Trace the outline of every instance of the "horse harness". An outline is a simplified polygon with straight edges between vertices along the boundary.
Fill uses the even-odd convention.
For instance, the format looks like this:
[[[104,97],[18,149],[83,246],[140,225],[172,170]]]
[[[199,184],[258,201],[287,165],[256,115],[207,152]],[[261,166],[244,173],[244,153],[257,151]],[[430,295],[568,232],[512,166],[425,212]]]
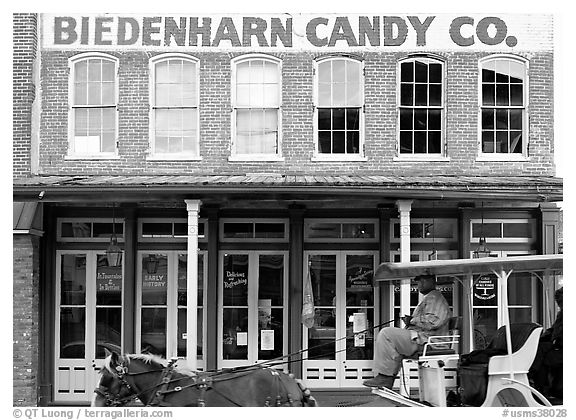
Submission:
[[[225,395],[216,389],[213,385],[216,382],[224,381],[238,378],[238,377],[250,374],[252,370],[247,370],[238,374],[225,378],[218,377],[227,374],[220,372],[213,374],[198,374],[192,377],[181,377],[173,379],[174,366],[177,359],[175,358],[170,360],[166,367],[161,370],[155,370],[133,373],[128,372],[128,368],[121,363],[115,369],[115,374],[123,386],[131,393],[121,398],[121,393],[114,395],[108,392],[105,392],[97,388],[94,392],[107,400],[105,405],[115,407],[120,406],[138,398],[138,396],[152,390],[155,390],[153,397],[145,406],[168,406],[164,401],[165,397],[171,394],[183,391],[185,389],[194,387],[198,389],[200,393],[197,402],[197,407],[205,407],[206,403],[205,399],[208,388],[233,404],[240,407],[244,405]],[[275,369],[267,368],[273,376],[276,394],[273,405],[271,396],[266,397],[264,406],[269,407],[274,406],[279,407],[287,405],[294,406],[294,401],[290,393],[288,393],[286,387],[280,378],[280,374]],[[144,390],[139,390],[129,384],[125,376],[133,376],[157,372],[162,371],[160,382],[155,385]],[[193,379],[192,383],[186,385],[170,388],[170,384],[182,381],[185,379]],[[282,387],[287,396],[287,401],[282,402],[281,391]]]

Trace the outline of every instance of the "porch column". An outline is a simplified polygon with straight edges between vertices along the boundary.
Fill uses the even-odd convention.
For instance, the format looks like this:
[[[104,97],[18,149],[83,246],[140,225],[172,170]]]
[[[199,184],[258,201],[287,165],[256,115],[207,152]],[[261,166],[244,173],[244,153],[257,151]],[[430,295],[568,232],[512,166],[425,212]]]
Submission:
[[[188,215],[187,242],[187,321],[186,333],[187,335],[186,341],[187,347],[186,355],[188,367],[193,370],[197,370],[197,319],[198,273],[198,221],[199,209],[201,202],[200,200],[189,200],[185,200]]]
[[[411,249],[410,246],[410,215],[412,200],[398,200],[396,203],[400,217],[400,262],[410,262]],[[410,279],[402,279],[400,285],[400,316],[402,316],[410,314]]]

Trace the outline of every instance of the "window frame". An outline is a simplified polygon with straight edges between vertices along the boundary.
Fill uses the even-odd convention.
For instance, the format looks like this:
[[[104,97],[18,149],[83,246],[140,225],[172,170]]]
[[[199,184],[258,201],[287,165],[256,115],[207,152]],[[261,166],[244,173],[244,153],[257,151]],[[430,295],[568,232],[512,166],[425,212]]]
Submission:
[[[506,54],[494,54],[481,58],[478,62],[478,120],[477,147],[478,153],[476,161],[524,161],[528,160],[529,126],[529,60],[521,56]],[[500,152],[486,153],[482,151],[482,112],[484,108],[483,102],[482,87],[483,82],[482,73],[485,64],[497,60],[506,60],[520,63],[524,69],[523,96],[523,103],[522,107],[509,105],[504,107],[495,105],[486,107],[492,109],[522,109],[522,133],[523,141],[521,153],[514,153],[510,152],[504,153]],[[511,131],[508,127],[507,131]]]
[[[313,155],[311,160],[317,162],[364,161],[368,160],[365,153],[365,107],[366,103],[365,86],[365,61],[360,57],[345,55],[328,55],[317,58],[313,62],[313,131],[314,148]],[[319,147],[319,131],[318,122],[319,100],[319,65],[325,61],[343,60],[358,63],[360,67],[360,88],[361,104],[359,107],[359,152],[355,154],[353,153],[321,153],[318,151]],[[341,108],[348,108],[346,105]]]
[[[200,148],[201,142],[200,117],[200,60],[193,56],[181,53],[164,53],[152,57],[149,61],[149,93],[148,97],[149,103],[149,147],[146,160],[188,160],[197,161],[202,160]],[[156,67],[158,64],[170,60],[183,60],[192,63],[196,66],[196,73],[194,82],[196,85],[196,107],[190,107],[186,106],[178,107],[162,107],[162,109],[196,109],[196,123],[197,131],[196,142],[197,154],[188,152],[166,153],[155,153],[156,134],[155,113],[158,108],[156,105]]]
[[[144,236],[143,231],[143,223],[156,223],[171,224],[173,231],[175,223],[186,224],[186,226],[188,222],[187,218],[171,218],[149,217],[142,217],[144,218],[139,218],[137,223],[138,241],[144,243],[148,242],[157,243],[187,243],[187,236],[177,236],[173,235],[171,236],[166,235],[150,236]],[[204,230],[204,235],[198,235],[198,242],[208,242],[208,223],[206,218],[198,218],[198,226],[202,225]]]
[[[379,220],[372,218],[304,218],[304,226],[303,241],[306,243],[379,243],[380,237]],[[311,226],[315,224],[335,224],[340,225],[340,235],[344,225],[372,225],[374,228],[374,237],[360,237],[356,238],[332,237],[310,237]]]
[[[82,218],[68,217],[57,217],[56,236],[57,242],[102,242],[106,243],[110,242],[110,236],[106,236],[96,237],[92,236],[86,237],[62,237],[62,227],[63,223],[89,223],[91,226],[91,231],[93,231],[93,224],[96,223],[112,224],[113,222],[117,225],[122,225],[122,232],[117,232],[115,235],[119,244],[124,242],[125,222],[123,217],[101,217]]]
[[[447,111],[446,113],[446,103],[447,95],[446,90],[447,80],[446,61],[442,56],[428,55],[410,55],[397,61],[396,66],[397,83],[396,84],[396,151],[393,161],[450,161],[447,155],[446,126]],[[440,110],[441,114],[440,119],[440,153],[401,153],[400,142],[401,128],[400,130],[401,111],[402,107],[414,110],[419,109],[428,110],[435,109]],[[441,105],[433,105],[419,106],[415,105],[409,106],[401,104],[401,90],[402,80],[401,67],[403,63],[411,62],[415,62],[418,60],[425,61],[427,64],[434,63],[441,65]],[[429,81],[425,83],[429,86]],[[415,132],[414,127],[411,132]],[[425,130],[428,131],[428,126]]]
[[[474,225],[489,224],[500,224],[501,237],[497,237],[485,236],[486,243],[521,243],[528,244],[535,243],[537,239],[537,225],[535,219],[525,218],[506,219],[498,218],[470,218],[470,242],[472,247],[476,247],[480,238],[479,236],[474,236]],[[504,237],[503,233],[505,224],[525,224],[530,229],[531,237]]]
[[[219,241],[223,243],[240,242],[265,243],[286,243],[290,241],[289,228],[289,220],[282,218],[221,218],[219,221]],[[243,238],[239,237],[235,238],[225,237],[224,225],[227,223],[234,223],[252,225],[252,232],[255,234],[256,224],[280,224],[284,226],[284,236],[281,238],[261,238],[256,236]]]
[[[68,59],[68,141],[65,159],[91,160],[98,159],[119,159],[119,150],[118,146],[119,140],[119,59],[112,55],[99,52],[89,52],[75,55]],[[75,68],[76,64],[82,61],[88,61],[91,59],[100,59],[112,62],[114,66],[114,105],[80,106],[75,104],[75,88],[76,73]],[[114,152],[78,153],[74,151],[76,142],[75,135],[75,110],[81,108],[99,108],[101,109],[112,108],[115,114],[114,135]]]
[[[231,83],[230,87],[231,91],[231,148],[228,160],[232,162],[237,161],[284,161],[282,143],[282,118],[283,98],[282,94],[283,80],[282,60],[274,56],[265,54],[245,54],[231,59]],[[277,67],[278,83],[278,104],[277,108],[251,108],[237,105],[237,94],[236,90],[237,74],[237,69],[238,65],[253,60],[262,60],[273,64]],[[236,129],[237,117],[237,109],[277,109],[277,153],[237,153],[238,138]]]

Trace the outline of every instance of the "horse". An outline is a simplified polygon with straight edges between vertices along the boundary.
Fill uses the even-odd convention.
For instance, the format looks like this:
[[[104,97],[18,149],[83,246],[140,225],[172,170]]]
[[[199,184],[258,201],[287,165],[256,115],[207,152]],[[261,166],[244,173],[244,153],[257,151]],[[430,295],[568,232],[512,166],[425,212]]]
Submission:
[[[176,360],[167,361],[155,355],[147,354],[130,354],[122,356],[113,351],[105,359],[104,364],[100,371],[100,378],[90,406],[98,407],[125,406],[138,398],[145,406],[168,406],[179,407],[183,406],[218,407],[256,407],[265,406],[288,407],[313,407],[318,405],[309,390],[291,374],[287,374],[268,366],[258,365],[240,367],[208,372],[198,372],[175,366]]]

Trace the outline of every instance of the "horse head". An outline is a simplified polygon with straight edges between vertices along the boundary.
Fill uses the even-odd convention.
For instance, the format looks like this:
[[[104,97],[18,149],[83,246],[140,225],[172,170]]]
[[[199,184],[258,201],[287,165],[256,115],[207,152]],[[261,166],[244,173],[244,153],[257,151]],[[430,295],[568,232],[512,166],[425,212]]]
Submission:
[[[110,352],[106,349],[106,357],[103,366],[100,371],[100,379],[94,392],[94,396],[91,405],[96,407],[115,406],[122,406],[135,399],[139,398],[145,405],[154,393],[155,388],[159,385],[159,378],[165,366],[154,360],[153,356],[144,355],[138,356],[131,355],[121,356],[114,352]]]

